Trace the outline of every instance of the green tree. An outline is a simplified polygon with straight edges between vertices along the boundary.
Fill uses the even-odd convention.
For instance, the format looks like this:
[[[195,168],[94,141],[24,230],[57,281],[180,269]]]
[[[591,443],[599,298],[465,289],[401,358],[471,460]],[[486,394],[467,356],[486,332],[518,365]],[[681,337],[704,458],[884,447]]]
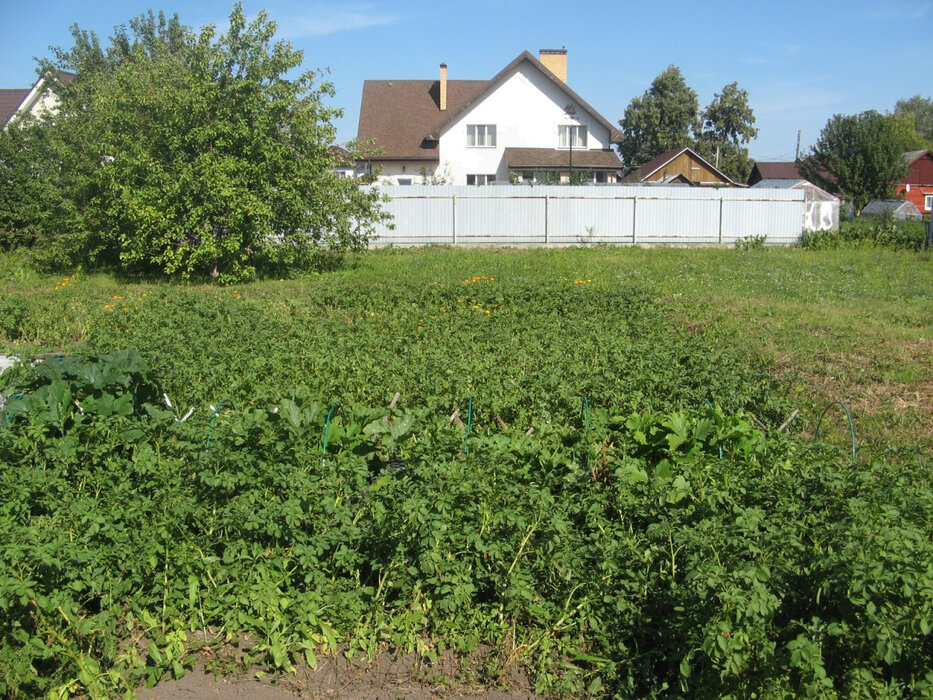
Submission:
[[[671,65],[656,77],[649,88],[642,96],[634,98],[625,111],[623,119],[619,121],[624,137],[619,147],[620,155],[627,168],[633,168],[643,164],[665,151],[679,147],[692,145],[691,133],[699,130],[697,93],[687,85],[678,67]]]
[[[910,123],[911,127],[924,143],[917,148],[933,148],[933,100],[916,95],[906,100],[900,100],[895,104],[894,114],[899,117],[903,117]]]
[[[46,209],[44,205],[45,193],[43,169],[44,161],[36,161],[32,154],[40,148],[39,141],[45,133],[31,125],[12,124],[0,132],[0,181],[3,185],[0,189],[0,251],[30,245],[36,238]]]
[[[96,262],[112,261],[127,269],[152,269],[179,276],[209,274],[231,281],[252,277],[261,266],[308,266],[326,252],[364,247],[373,223],[384,216],[379,209],[379,196],[332,172],[334,158],[327,147],[335,141],[333,121],[342,111],[324,104],[335,95],[332,85],[310,72],[292,73],[301,66],[303,54],[284,41],[272,43],[276,27],[264,12],[248,24],[239,3],[232,8],[229,30],[219,36],[211,25],[195,33],[177,20],[150,12],[117,29],[105,50],[95,35],[73,27],[74,48],[56,51],[56,60],[44,66],[50,76],[60,68],[78,73],[77,80],[56,87],[61,101],[54,123],[47,126],[52,144],[43,154],[68,175],[54,183],[62,201],[59,222],[47,222],[43,235],[68,257]]]
[[[753,111],[748,101],[748,92],[738,87],[737,82],[732,82],[724,87],[721,93],[716,94],[710,104],[702,114],[703,126],[695,135],[695,146],[698,152],[736,182],[744,182],[750,173],[753,164],[744,145],[757,136],[758,130],[754,128],[755,118]]]
[[[868,202],[893,196],[895,183],[907,174],[908,168],[902,154],[907,150],[904,131],[897,118],[872,111],[867,111],[856,115],[834,115],[822,130],[819,138],[806,158],[797,164],[801,172],[808,179],[827,190],[840,194],[852,203],[857,211],[862,209]]]

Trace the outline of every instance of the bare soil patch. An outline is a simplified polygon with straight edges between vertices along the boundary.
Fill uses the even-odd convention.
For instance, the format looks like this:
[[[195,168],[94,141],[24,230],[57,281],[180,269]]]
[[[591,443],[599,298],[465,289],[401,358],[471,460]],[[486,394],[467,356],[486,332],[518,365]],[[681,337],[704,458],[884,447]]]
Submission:
[[[517,669],[509,670],[497,679],[486,678],[484,670],[490,650],[484,647],[465,659],[450,653],[441,654],[436,663],[430,663],[417,654],[402,654],[392,650],[384,651],[374,659],[349,659],[343,654],[318,658],[315,668],[302,664],[294,674],[277,676],[265,675],[255,669],[240,677],[233,675],[220,676],[206,670],[202,659],[180,679],[163,680],[155,687],[138,689],[135,696],[139,700],[209,700],[221,698],[225,700],[293,700],[297,698],[339,700],[394,700],[398,698],[413,700],[440,700],[446,698],[497,700],[536,700],[532,686],[526,674]]]

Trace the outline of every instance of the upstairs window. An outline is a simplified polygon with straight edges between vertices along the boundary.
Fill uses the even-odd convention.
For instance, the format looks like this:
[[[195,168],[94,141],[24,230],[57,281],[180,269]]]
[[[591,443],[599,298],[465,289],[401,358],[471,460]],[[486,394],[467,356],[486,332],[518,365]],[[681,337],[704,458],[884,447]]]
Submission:
[[[495,183],[495,174],[467,174],[467,185],[485,185]]]
[[[933,210],[933,195],[926,195],[925,200],[924,208],[927,212]]]
[[[496,125],[487,125],[477,124],[477,125],[467,125],[467,147],[485,147],[494,148],[496,145]]]
[[[558,125],[559,148],[568,148],[583,149],[587,148],[587,127],[582,125]]]

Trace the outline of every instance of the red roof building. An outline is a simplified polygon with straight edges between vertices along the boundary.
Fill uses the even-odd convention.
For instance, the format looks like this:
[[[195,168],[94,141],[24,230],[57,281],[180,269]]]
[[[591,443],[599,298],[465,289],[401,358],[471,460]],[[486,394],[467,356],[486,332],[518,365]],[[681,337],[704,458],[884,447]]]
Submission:
[[[897,196],[913,203],[925,217],[930,217],[933,210],[933,155],[930,150],[923,150],[905,153],[910,169],[909,174],[895,186]]]

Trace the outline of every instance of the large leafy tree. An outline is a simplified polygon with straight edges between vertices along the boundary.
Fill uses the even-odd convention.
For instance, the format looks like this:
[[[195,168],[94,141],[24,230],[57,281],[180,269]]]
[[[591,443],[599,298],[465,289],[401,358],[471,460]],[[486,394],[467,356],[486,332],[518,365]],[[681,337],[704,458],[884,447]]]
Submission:
[[[727,84],[701,114],[696,92],[687,85],[679,69],[672,65],[654,79],[649,89],[641,96],[633,99],[619,123],[623,131],[623,140],[619,147],[620,154],[627,168],[636,168],[669,149],[690,146],[735,181],[745,181],[751,170],[752,162],[744,145],[757,136],[754,114],[749,104],[748,93],[735,82]]]
[[[634,168],[673,148],[692,145],[691,133],[699,130],[697,93],[687,85],[678,67],[671,65],[656,77],[649,88],[642,96],[634,98],[625,111],[623,119],[619,121],[624,138],[619,146],[620,155],[627,168]]]
[[[710,104],[702,114],[703,127],[696,135],[695,146],[700,154],[737,182],[744,182],[750,173],[753,164],[744,145],[757,136],[758,130],[754,127],[755,117],[748,100],[748,92],[738,87],[737,82],[732,82],[724,87],[721,93],[716,94]]]
[[[918,147],[933,148],[933,100],[916,95],[908,99],[897,101],[893,114],[906,120],[922,142]]]
[[[331,172],[335,160],[327,147],[336,139],[333,121],[341,112],[325,103],[334,93],[332,85],[309,71],[297,73],[304,56],[285,41],[272,42],[276,27],[263,12],[249,24],[239,3],[231,11],[229,29],[219,36],[212,25],[194,33],[177,19],[148,13],[117,29],[106,49],[94,34],[73,27],[74,47],[59,51],[45,69],[51,77],[61,68],[79,74],[72,83],[55,86],[61,102],[53,124],[46,125],[52,145],[43,152],[61,174],[49,188],[60,196],[58,222],[46,222],[44,233],[52,248],[71,258],[114,262],[128,269],[153,269],[179,276],[208,274],[232,281],[251,277],[261,265],[309,265],[324,251],[360,247],[366,243],[371,224],[381,216],[378,196]]]
[[[856,210],[860,210],[871,200],[893,197],[895,183],[907,174],[908,167],[903,155],[908,146],[902,123],[893,115],[882,115],[875,111],[868,111],[855,115],[834,115],[822,130],[819,139],[805,159],[798,164],[803,176],[825,189],[840,194],[852,203]]]

